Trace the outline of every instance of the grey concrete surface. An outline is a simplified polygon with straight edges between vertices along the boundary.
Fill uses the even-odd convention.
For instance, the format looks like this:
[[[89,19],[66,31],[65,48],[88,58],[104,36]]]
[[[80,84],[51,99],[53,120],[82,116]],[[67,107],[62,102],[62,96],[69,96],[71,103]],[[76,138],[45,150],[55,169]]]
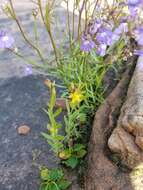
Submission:
[[[39,168],[41,165],[45,165],[50,168],[57,166],[58,162],[53,155],[48,145],[41,135],[41,132],[46,130],[46,125],[49,119],[42,109],[45,107],[49,99],[49,93],[44,84],[45,77],[40,75],[34,70],[33,75],[25,77],[24,75],[25,63],[24,61],[7,51],[0,50],[0,190],[38,190],[39,184]],[[31,55],[38,63],[38,60],[30,49],[22,39],[13,21],[8,19],[2,13],[0,16],[0,29],[6,29],[12,33],[15,39],[15,43],[21,53],[22,51],[25,56]],[[18,15],[27,34],[33,39],[33,18],[30,16],[31,6],[28,1],[23,1],[15,0],[15,7],[18,11]],[[49,56],[52,53],[49,40],[46,33],[39,21],[38,26],[38,30],[40,34],[40,42],[42,45],[45,56]],[[17,127],[24,124],[28,125],[31,129],[30,133],[25,136],[20,136],[17,132]],[[55,32],[54,36],[59,44],[60,43],[58,39],[60,34]],[[58,14],[66,14],[63,10],[59,8]],[[60,22],[61,30],[64,24],[64,22]],[[58,96],[60,93],[58,89]]]
[[[0,50],[0,78],[8,78],[16,76],[20,77],[24,76],[25,61],[22,60],[11,53],[5,50]],[[30,57],[28,58],[35,60],[38,64],[39,62],[39,58],[38,58],[36,53],[31,49],[29,45],[26,44],[21,35],[17,27],[16,23],[12,20],[8,19],[6,15],[2,13],[0,15],[0,30],[2,29],[6,30],[13,35],[13,36],[15,40],[15,47],[17,47],[19,52],[27,58]],[[31,13],[32,11],[36,6],[28,0],[24,1],[14,0],[13,3],[18,17],[21,22],[21,24],[29,39],[34,43],[35,43],[35,38],[33,34],[34,32],[34,21],[33,17]],[[65,18],[66,14],[65,9],[60,6],[55,9],[54,19],[55,21],[53,24],[53,34],[58,48],[67,40],[65,36],[67,36],[66,33],[66,22]],[[38,33],[39,39],[39,46],[41,47],[44,57],[44,58],[48,58],[52,56],[53,56],[53,52],[49,37],[40,19],[38,19],[37,26]]]
[[[44,165],[50,168],[57,166],[58,162],[50,150],[50,148],[45,140],[40,133],[46,131],[46,125],[48,121],[48,117],[47,116],[42,109],[45,107],[49,98],[49,93],[47,89],[44,84],[44,78],[40,76],[28,76],[30,77],[17,78],[13,78],[5,80],[3,84],[0,83],[0,190],[38,190],[39,184],[39,170],[40,166]],[[17,128],[22,124],[28,125],[31,129],[30,133],[25,136],[22,136],[17,133]],[[62,117],[58,119],[62,121]]]

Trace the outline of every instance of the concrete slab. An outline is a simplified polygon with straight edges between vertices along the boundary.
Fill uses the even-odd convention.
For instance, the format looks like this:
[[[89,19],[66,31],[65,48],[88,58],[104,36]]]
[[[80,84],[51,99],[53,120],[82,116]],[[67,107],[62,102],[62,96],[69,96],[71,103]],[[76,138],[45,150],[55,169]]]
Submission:
[[[40,76],[28,76],[30,77],[16,78],[12,78],[4,81],[0,80],[0,190],[38,190],[39,178],[39,168],[41,165],[45,165],[50,168],[57,166],[58,162],[50,150],[50,148],[46,142],[41,135],[41,131],[46,131],[46,125],[48,121],[48,117],[47,116],[42,109],[44,108],[49,98],[49,93],[43,82],[44,78]],[[30,133],[24,136],[19,135],[17,132],[17,127],[24,124],[28,125],[31,129]],[[62,118],[58,119],[62,121]]]

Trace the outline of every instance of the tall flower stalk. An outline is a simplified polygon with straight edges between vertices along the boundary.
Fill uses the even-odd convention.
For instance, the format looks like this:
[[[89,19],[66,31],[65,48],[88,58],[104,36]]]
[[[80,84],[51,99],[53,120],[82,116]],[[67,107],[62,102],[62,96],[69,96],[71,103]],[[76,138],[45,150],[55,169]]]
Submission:
[[[9,11],[9,13],[12,18],[13,19],[14,19],[17,24],[18,27],[24,39],[27,43],[28,44],[36,51],[40,58],[43,63],[44,61],[44,59],[42,54],[39,48],[30,41],[22,27],[20,22],[16,14],[13,4],[12,0],[9,0],[10,4],[10,9],[8,9]]]
[[[76,4],[76,0],[74,0],[73,6],[72,19],[72,39],[74,39],[75,31],[75,16]]]
[[[67,23],[68,31],[69,41],[70,49],[72,49],[72,37],[70,23],[70,18],[69,5],[69,1],[67,0],[64,2],[66,3],[67,11]]]
[[[81,30],[81,25],[82,15],[86,1],[87,0],[83,0],[81,7],[82,8],[79,7],[79,12],[78,25],[78,40],[80,40]],[[79,6],[79,2],[78,4],[77,2],[77,6]]]
[[[44,24],[49,35],[51,41],[55,56],[56,61],[57,65],[59,62],[57,49],[54,38],[53,37],[51,27],[51,9],[52,9],[55,2],[54,0],[51,5],[51,7],[49,1],[47,2],[46,3],[45,17],[44,15],[42,7],[42,3],[41,0],[38,0],[38,5],[40,12],[41,17]]]

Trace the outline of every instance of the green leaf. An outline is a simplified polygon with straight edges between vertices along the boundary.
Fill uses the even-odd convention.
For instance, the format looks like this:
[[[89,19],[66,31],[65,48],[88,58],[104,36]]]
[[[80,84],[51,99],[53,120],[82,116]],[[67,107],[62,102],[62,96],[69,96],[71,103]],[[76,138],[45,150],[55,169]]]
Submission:
[[[52,182],[48,184],[45,190],[60,190],[60,189],[56,183]]]
[[[76,168],[77,164],[78,166],[79,161],[77,157],[72,156],[72,157],[67,160],[63,162],[66,166],[73,168],[72,169]]]
[[[46,190],[47,184],[48,183],[42,183],[40,186],[39,190]]]
[[[48,180],[49,178],[49,170],[46,168],[45,168],[41,170],[40,175],[42,180]]]
[[[60,123],[56,123],[56,128],[58,129],[62,128],[62,124]]]
[[[48,122],[47,127],[47,128],[49,131],[52,127]]]
[[[52,83],[51,92],[51,96],[49,104],[49,109],[52,110],[53,110],[54,106],[55,106],[56,98],[56,92],[55,85],[56,84]],[[48,110],[48,112],[49,112],[49,111]]]
[[[42,133],[44,132],[41,133],[44,138],[48,141],[51,141],[52,139],[52,137],[46,133]]]
[[[71,184],[72,183],[67,180],[63,179],[59,181],[58,184],[59,188],[62,190],[66,190]]]
[[[60,180],[64,175],[62,170],[58,169],[54,169],[52,170],[51,170],[49,175],[49,179],[52,181]]]
[[[59,116],[62,111],[62,108],[59,108],[55,111],[54,116],[55,117]]]
[[[82,150],[80,149],[85,149],[85,146],[82,144],[75,144],[74,147],[74,151],[77,151],[75,152]]]
[[[57,135],[56,138],[58,141],[63,141],[64,140],[64,136],[60,135]]]
[[[79,152],[78,151],[76,156],[79,158],[82,158],[86,155],[87,151],[83,149],[81,150]]]

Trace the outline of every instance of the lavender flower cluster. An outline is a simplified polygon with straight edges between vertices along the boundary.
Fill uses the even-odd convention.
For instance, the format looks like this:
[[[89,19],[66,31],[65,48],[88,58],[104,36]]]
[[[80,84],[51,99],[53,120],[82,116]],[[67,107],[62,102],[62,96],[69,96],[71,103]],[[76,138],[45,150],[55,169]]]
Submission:
[[[83,34],[82,33],[81,40],[81,45],[80,47],[81,51],[88,53],[93,49],[95,50],[96,54],[97,54],[102,57],[106,55],[107,53],[108,48],[113,46],[118,41],[123,38],[126,40],[126,38],[130,37],[130,35],[136,40],[139,46],[143,46],[143,26],[140,17],[141,19],[141,13],[143,9],[143,0],[123,0],[122,3],[117,2],[117,5],[115,9],[115,15],[112,17],[116,16],[115,17],[115,21],[114,18],[110,17],[112,13],[109,10],[109,17],[105,18],[101,16],[95,17],[97,18],[91,22],[93,23],[89,23],[88,26]],[[0,49],[9,49],[13,50],[15,45],[15,41],[12,35],[8,32],[4,30],[0,30]],[[32,68],[30,67],[26,67],[25,72],[28,74],[32,74]],[[141,50],[135,50],[134,54],[139,55],[143,55],[143,51]],[[128,8],[128,12],[127,14],[122,11],[124,7]],[[2,2],[5,2],[4,6],[10,1],[6,0],[2,0]],[[0,2],[0,7],[3,7],[3,3]],[[100,14],[101,8],[99,5],[96,7],[99,7],[100,11],[98,11]],[[120,19],[116,19],[118,15]],[[120,15],[122,14],[121,18],[119,15]],[[122,7],[121,9],[119,8]],[[117,15],[116,13],[117,10]]]
[[[91,24],[89,24],[88,28],[83,34],[81,40],[81,47],[80,45],[81,50],[87,53],[94,49],[99,56],[105,56],[108,48],[117,42],[124,36],[125,39],[129,34],[133,36],[137,42],[139,46],[143,46],[143,26],[139,24],[137,25],[139,26],[134,25],[131,29],[130,24],[131,24],[135,22],[135,20],[139,20],[140,19],[139,10],[142,10],[143,6],[143,0],[128,0],[127,3],[122,3],[121,6],[125,6],[128,7],[129,12],[126,16],[123,14],[118,25],[112,20],[97,19]],[[141,49],[140,51],[136,50],[134,54],[141,54]],[[120,6],[120,5],[121,4],[117,5]]]

